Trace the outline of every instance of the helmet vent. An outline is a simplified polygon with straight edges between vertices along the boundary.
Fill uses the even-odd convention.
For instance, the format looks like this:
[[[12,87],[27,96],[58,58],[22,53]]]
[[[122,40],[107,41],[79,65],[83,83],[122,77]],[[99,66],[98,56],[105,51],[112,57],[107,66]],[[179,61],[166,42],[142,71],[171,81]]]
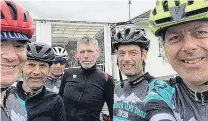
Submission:
[[[207,13],[208,11],[208,7],[204,8],[202,8],[194,11],[188,12],[186,13],[186,17],[187,17],[199,14],[203,13]]]
[[[1,10],[1,19],[4,19],[4,16]]]
[[[188,0],[188,5],[191,5],[195,2],[193,0]]]
[[[15,5],[10,2],[7,1],[6,3],[8,6],[10,12],[13,20],[17,20],[17,11]]]
[[[155,21],[156,24],[159,24],[171,21],[173,19],[171,17],[167,17],[167,18],[160,19]]]
[[[181,1],[176,0],[175,3],[176,6],[179,6],[180,2]]]
[[[184,15],[187,17],[188,17],[199,14],[206,13],[208,12],[208,7],[200,9],[194,11],[188,12]],[[171,17],[167,17],[167,18],[160,19],[155,21],[156,24],[159,24],[172,21],[172,18]]]
[[[126,29],[125,32],[125,36],[126,36],[130,33],[130,29]]]
[[[156,6],[160,5],[159,4],[159,0],[156,1]]]
[[[42,49],[44,47],[40,46],[36,46],[37,53],[39,53]]]
[[[156,9],[155,7],[154,10],[152,12],[153,15],[156,15],[157,14]]]
[[[164,1],[163,2],[163,8],[165,12],[169,10],[168,7],[168,1],[166,0]]]
[[[46,49],[48,50],[44,53],[48,55],[51,51],[50,47],[49,49]]]
[[[121,37],[122,36],[120,32],[117,34],[117,38],[120,39]]]
[[[61,52],[61,48],[58,48],[58,51]]]
[[[24,13],[24,22],[28,22],[27,21],[29,17],[29,13],[30,12],[26,11]]]

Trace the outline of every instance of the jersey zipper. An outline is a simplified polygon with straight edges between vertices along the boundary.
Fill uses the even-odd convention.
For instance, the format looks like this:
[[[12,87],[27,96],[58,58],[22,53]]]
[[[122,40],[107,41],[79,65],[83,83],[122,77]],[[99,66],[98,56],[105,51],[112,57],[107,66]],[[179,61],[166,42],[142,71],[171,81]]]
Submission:
[[[201,93],[202,105],[205,105],[204,101],[204,97],[203,93]]]

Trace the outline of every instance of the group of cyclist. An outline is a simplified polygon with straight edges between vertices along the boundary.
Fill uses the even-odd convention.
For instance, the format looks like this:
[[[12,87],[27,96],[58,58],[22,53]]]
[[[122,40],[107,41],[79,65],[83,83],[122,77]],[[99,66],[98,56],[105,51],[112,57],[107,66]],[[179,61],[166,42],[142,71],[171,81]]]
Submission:
[[[145,66],[149,48],[150,42],[143,29],[128,26],[121,29],[113,36],[115,41],[111,44],[116,51],[117,57],[117,64],[119,69],[120,81],[115,83],[112,76],[97,69],[96,61],[100,53],[97,40],[89,37],[83,37],[77,43],[77,57],[81,67],[79,68],[70,68],[64,71],[65,64],[68,57],[67,51],[61,47],[52,47],[46,44],[37,42],[29,43],[34,31],[32,24],[33,21],[28,12],[13,1],[3,0],[1,3],[1,59],[0,63],[1,71],[1,120],[6,121],[99,121],[101,111],[106,101],[109,112],[109,117],[103,119],[110,121],[208,121],[208,21],[208,0],[158,0],[154,9],[150,11],[149,24],[150,31],[163,43],[165,54],[170,64],[179,76],[166,81],[160,80],[145,72]],[[19,73],[22,73],[24,82],[18,81],[16,87],[11,86],[17,79]],[[124,80],[122,78],[122,73],[128,78]]]

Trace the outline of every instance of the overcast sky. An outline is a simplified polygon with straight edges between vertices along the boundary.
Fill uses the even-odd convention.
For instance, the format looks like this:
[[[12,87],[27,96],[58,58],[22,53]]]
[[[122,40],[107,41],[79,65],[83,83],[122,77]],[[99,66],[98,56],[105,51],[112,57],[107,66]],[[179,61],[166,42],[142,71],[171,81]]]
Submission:
[[[129,18],[129,9],[128,0],[96,0],[92,1],[88,0],[17,0],[16,2],[18,3],[31,13],[32,17],[35,18],[45,18],[56,19],[74,21],[87,21],[106,22],[118,22],[127,21]],[[153,8],[156,0],[131,0],[131,18],[133,18]]]

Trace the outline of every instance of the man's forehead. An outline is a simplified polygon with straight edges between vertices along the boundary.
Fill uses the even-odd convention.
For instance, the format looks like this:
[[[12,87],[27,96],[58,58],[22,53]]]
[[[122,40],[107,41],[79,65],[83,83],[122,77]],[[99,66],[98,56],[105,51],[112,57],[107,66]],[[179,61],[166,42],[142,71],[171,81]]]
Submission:
[[[140,50],[140,47],[137,45],[132,45],[134,44],[130,45],[120,45],[118,49],[118,51],[123,50]]]
[[[43,61],[37,60],[29,60],[29,58],[26,62],[26,63],[39,64],[37,63],[42,64],[48,64],[48,63]]]
[[[27,44],[27,41],[23,40],[17,40],[19,41],[13,40],[3,40],[5,39],[1,40],[1,43],[10,43],[17,44],[18,43],[23,44]]]
[[[171,33],[182,32],[180,31],[187,29],[187,30],[191,30],[195,29],[193,30],[203,27],[208,26],[208,22],[206,21],[196,21],[192,22],[181,24],[168,28],[166,32],[167,34]]]
[[[79,48],[77,49],[80,50],[94,50],[98,49],[95,45],[91,44],[80,44]]]

